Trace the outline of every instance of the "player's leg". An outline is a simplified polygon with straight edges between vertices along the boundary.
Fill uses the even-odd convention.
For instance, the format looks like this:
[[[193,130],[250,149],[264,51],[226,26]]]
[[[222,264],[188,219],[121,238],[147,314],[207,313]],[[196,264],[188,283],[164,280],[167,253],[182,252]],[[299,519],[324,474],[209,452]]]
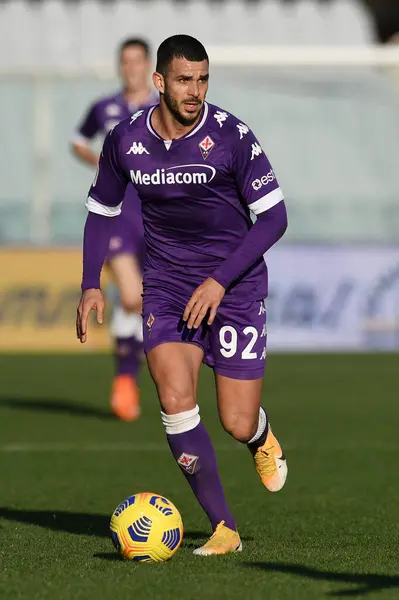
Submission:
[[[265,487],[272,492],[277,492],[284,486],[287,475],[287,463],[282,449],[277,439],[274,435],[269,425],[267,413],[261,405],[261,395],[263,379],[245,380],[236,379],[215,373],[216,379],[219,415],[223,426],[227,432],[240,442],[246,443],[253,456],[256,469]]]
[[[200,331],[193,331],[192,343],[187,343],[187,338],[191,335],[180,323],[184,307],[156,297],[152,293],[149,299],[144,298],[144,342],[149,369],[158,391],[162,412],[162,417],[171,451],[198,501],[208,516],[214,531],[223,529],[224,535],[223,540],[211,553],[225,553],[234,551],[240,548],[240,541],[236,529],[236,523],[227,504],[219,476],[215,453],[209,436],[201,420],[196,400],[198,377],[204,353],[203,347],[205,343]]]
[[[256,469],[265,487],[270,491],[278,491],[283,487],[287,474],[287,464],[282,450],[269,425],[266,411],[261,405],[262,388],[266,359],[266,312],[263,302],[248,302],[240,305],[222,305],[219,309],[210,339],[210,357],[207,363],[214,367],[218,396],[218,405],[221,421],[225,429],[237,440],[247,444],[254,458]]]
[[[181,468],[197,499],[208,516],[214,530],[223,520],[232,530],[236,530],[236,523],[227,505],[222,486],[219,477],[215,453],[211,441],[199,414],[199,408],[196,402],[196,394],[199,372],[203,357],[203,350],[198,345],[182,343],[164,343],[152,349],[147,356],[148,366],[156,386],[162,410],[162,418],[166,431],[168,443],[177,462]]]
[[[111,405],[114,412],[118,417],[124,420],[138,419],[140,412],[139,391],[136,383],[139,369],[143,356],[142,320],[141,316],[142,302],[142,274],[136,257],[131,253],[125,253],[111,253],[108,262],[112,277],[119,291],[119,303],[114,309],[111,324],[111,330],[115,340],[116,375],[112,386]]]

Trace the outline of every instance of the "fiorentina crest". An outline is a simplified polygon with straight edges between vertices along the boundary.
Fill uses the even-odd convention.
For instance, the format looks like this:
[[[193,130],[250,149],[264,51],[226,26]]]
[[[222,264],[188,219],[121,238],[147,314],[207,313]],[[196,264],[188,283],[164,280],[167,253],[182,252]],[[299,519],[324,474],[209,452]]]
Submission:
[[[151,337],[152,329],[155,319],[154,315],[151,312],[146,323],[148,329],[149,335],[149,337]]]
[[[184,453],[182,453],[178,459],[177,461],[180,466],[188,473],[191,475],[194,473],[198,459],[200,457]]]
[[[206,160],[209,154],[213,148],[214,148],[215,144],[210,136],[206,136],[199,144],[199,147],[203,157],[205,161]]]

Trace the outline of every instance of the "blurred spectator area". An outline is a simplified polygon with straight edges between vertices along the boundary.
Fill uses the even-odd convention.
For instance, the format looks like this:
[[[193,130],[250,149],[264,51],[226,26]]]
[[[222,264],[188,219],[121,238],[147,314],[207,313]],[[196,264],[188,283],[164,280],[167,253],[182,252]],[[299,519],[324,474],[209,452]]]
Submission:
[[[114,48],[122,36],[139,33],[147,36],[153,44],[157,44],[167,36],[179,32],[187,32],[199,37],[207,44],[286,44],[365,45],[375,40],[388,42],[399,31],[399,0],[0,0],[0,67],[47,65],[71,67],[78,65],[90,66],[110,63]]]
[[[381,8],[389,0],[148,0],[0,0],[0,66],[31,65],[67,67],[111,64],[115,46],[124,35],[140,34],[148,37],[153,44],[158,44],[167,36],[179,32],[189,33],[198,37],[206,44],[266,44],[366,45],[376,38],[376,32],[369,8],[373,8],[379,19],[380,38],[388,36]]]
[[[366,44],[375,39],[386,43],[399,30],[399,0],[0,0],[0,65],[41,64],[65,65],[109,63],[113,48],[121,36],[134,33],[145,34],[155,44],[168,35],[184,31],[200,37],[205,43],[264,44]]]
[[[0,151],[0,244],[32,242],[37,243],[80,243],[85,210],[83,201],[94,174],[70,156],[69,140],[88,103],[117,88],[115,49],[124,36],[143,35],[155,46],[168,36],[182,31],[198,37],[207,45],[255,45],[356,47],[361,51],[377,39],[382,42],[390,41],[396,32],[399,0],[217,0],[0,0],[0,80],[1,94],[0,129],[2,136]],[[290,226],[287,240],[304,241],[397,243],[399,239],[399,93],[392,70],[368,65],[353,68],[305,66],[290,68],[277,66],[212,66],[209,100],[231,111],[254,128],[280,179],[290,206]],[[50,78],[37,75],[41,70],[51,70]],[[75,74],[63,77],[68,70]]]
[[[379,42],[386,43],[396,40],[399,30],[399,4],[398,0],[362,0],[367,9],[369,10],[372,16],[374,24],[376,37]]]

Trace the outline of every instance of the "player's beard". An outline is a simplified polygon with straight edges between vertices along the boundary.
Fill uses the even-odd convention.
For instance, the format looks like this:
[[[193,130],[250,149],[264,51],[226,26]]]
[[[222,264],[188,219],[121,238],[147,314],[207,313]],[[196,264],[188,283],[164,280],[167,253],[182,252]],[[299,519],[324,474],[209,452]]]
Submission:
[[[182,115],[179,109],[179,105],[177,101],[172,97],[166,89],[163,95],[163,97],[166,105],[168,109],[177,122],[184,126],[189,126],[194,124],[198,118],[200,111],[191,117],[186,117]],[[203,104],[199,101],[198,104],[200,108]]]

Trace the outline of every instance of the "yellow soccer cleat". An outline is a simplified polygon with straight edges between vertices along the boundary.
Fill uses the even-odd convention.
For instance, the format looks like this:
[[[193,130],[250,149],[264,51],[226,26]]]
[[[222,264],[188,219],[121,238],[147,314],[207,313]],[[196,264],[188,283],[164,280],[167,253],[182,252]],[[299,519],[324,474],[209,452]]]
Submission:
[[[268,434],[264,444],[256,449],[250,449],[253,456],[257,472],[266,488],[271,492],[276,492],[282,489],[286,480],[288,471],[287,462],[284,454],[280,445],[269,426]]]
[[[221,521],[217,526],[212,536],[205,545],[192,551],[196,555],[204,556],[215,555],[219,555],[237,552],[242,552],[242,544],[238,532],[229,528],[224,525],[225,521]]]

